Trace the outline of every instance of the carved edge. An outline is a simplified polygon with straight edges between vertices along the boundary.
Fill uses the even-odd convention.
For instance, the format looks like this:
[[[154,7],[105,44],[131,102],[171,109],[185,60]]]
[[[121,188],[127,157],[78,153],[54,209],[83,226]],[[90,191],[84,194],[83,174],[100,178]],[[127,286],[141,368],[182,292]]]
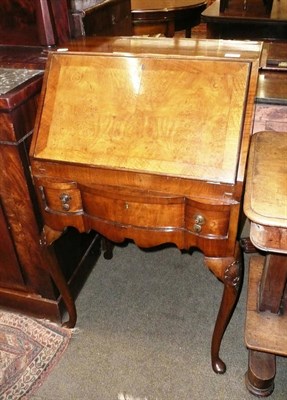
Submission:
[[[241,260],[235,260],[225,269],[224,276],[224,284],[235,288],[236,291],[239,291],[241,287],[243,279],[243,264]]]

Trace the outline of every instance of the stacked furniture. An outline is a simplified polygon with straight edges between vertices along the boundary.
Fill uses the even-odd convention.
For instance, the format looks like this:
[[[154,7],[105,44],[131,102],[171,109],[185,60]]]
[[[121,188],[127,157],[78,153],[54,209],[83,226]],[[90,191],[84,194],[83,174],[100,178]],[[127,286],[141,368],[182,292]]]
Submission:
[[[273,41],[278,40],[282,41],[287,39],[287,0],[281,0],[268,1],[258,0],[215,0],[202,14],[202,21],[207,24],[207,37],[210,38],[260,40],[264,40]]]
[[[247,312],[245,337],[247,346],[249,350],[249,367],[246,377],[247,388],[255,395],[265,397],[271,394],[274,388],[274,381],[276,370],[276,355],[287,356],[287,345],[286,334],[287,324],[286,309],[287,253],[287,183],[286,179],[287,163],[287,133],[266,131],[253,134],[249,158],[248,171],[244,204],[244,211],[251,222],[250,237],[255,247],[263,252],[263,255],[252,256],[250,261]]]

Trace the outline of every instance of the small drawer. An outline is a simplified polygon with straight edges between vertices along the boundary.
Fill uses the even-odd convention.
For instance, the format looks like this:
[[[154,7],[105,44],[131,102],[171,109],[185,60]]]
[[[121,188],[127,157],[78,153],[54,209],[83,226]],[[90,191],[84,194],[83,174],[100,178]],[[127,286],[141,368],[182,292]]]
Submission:
[[[227,236],[229,231],[230,209],[231,205],[212,205],[198,202],[188,199],[186,206],[186,229],[194,233],[204,237],[212,237],[223,238]]]
[[[64,213],[82,213],[82,205],[81,194],[75,182],[68,182],[50,181],[41,179],[41,180],[36,181],[41,197],[44,207],[45,211],[49,212]]]

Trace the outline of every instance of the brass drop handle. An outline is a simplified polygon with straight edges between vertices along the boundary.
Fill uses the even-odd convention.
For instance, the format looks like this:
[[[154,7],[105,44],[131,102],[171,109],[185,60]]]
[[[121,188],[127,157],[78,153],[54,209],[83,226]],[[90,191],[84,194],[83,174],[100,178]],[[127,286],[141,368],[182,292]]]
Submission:
[[[201,225],[203,225],[205,223],[205,219],[204,216],[203,216],[199,214],[195,215],[195,223]]]
[[[195,224],[193,226],[193,231],[196,233],[200,233],[202,229],[202,225],[206,224],[205,223],[205,219],[202,215],[198,214],[194,216],[194,220]]]
[[[193,227],[193,231],[196,233],[202,232],[201,231],[202,228],[201,225],[197,224],[194,224]]]
[[[62,205],[62,209],[65,211],[69,211],[70,209],[70,204],[69,204],[71,200],[71,196],[70,195],[66,193],[62,193],[59,197],[60,197],[60,200]]]

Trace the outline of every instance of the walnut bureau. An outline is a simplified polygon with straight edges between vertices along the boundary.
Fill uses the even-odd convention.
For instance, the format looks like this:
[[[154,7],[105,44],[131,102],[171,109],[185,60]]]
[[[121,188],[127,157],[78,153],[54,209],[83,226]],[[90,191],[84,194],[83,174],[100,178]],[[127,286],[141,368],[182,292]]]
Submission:
[[[49,54],[30,153],[31,169],[45,225],[43,232],[47,245],[59,238],[68,225],[82,232],[96,231],[112,242],[120,242],[130,238],[139,246],[147,248],[170,242],[181,249],[197,248],[204,253],[206,265],[224,285],[223,296],[213,334],[211,355],[214,372],[224,373],[226,366],[219,356],[222,338],[238,299],[242,278],[242,264],[237,238],[238,224],[241,208],[246,159],[249,145],[258,72],[261,54],[261,43],[249,43],[159,38],[126,38],[84,39],[68,45],[69,52]],[[77,319],[68,297],[66,303],[71,322]]]

